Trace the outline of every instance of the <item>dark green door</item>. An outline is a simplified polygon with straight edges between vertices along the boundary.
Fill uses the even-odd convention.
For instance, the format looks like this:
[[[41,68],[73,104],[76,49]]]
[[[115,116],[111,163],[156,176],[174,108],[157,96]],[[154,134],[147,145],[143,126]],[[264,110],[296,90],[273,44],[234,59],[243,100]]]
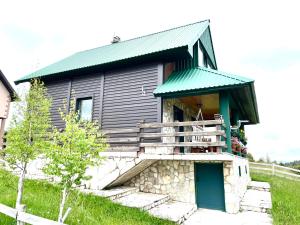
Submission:
[[[215,209],[225,211],[224,185],[223,168],[223,164],[211,163],[195,163],[196,196],[196,201],[198,208],[202,208]]]

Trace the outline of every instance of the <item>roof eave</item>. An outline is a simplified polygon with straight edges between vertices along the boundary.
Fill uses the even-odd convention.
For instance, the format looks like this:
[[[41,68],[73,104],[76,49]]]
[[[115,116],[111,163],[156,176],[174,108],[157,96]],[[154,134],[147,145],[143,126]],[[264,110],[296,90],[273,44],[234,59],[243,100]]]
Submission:
[[[244,82],[246,83],[239,84],[229,85],[214,87],[203,88],[199,89],[187,90],[178,91],[174,92],[158,93],[153,93],[155,97],[162,97],[169,98],[178,97],[182,97],[198,95],[214,93],[219,91],[233,89],[242,87],[247,86],[249,82]]]
[[[12,101],[16,100],[18,97],[14,89],[9,82],[0,69],[0,76],[1,80],[8,91],[10,95]]]
[[[250,87],[252,100],[254,109],[255,111],[256,123],[260,123],[259,115],[258,110],[256,95],[254,84],[254,81],[250,83]]]
[[[120,60],[107,63],[78,68],[71,70],[64,71],[60,72],[47,74],[34,77],[30,78],[22,78],[15,81],[13,82],[17,85],[21,83],[28,82],[33,79],[41,79],[59,76],[62,75],[68,75],[68,74],[72,75],[76,72],[80,73],[86,70],[96,69],[101,70],[106,70],[110,68],[115,68],[115,64],[121,66],[125,64],[130,64],[130,65],[140,61],[147,62],[147,60],[154,61],[158,61],[164,58],[170,60],[171,58],[190,57],[190,54],[188,50],[188,45],[183,45],[185,46],[180,46],[175,48],[169,49],[163,50],[165,51],[155,52],[151,53],[134,57],[123,59]]]

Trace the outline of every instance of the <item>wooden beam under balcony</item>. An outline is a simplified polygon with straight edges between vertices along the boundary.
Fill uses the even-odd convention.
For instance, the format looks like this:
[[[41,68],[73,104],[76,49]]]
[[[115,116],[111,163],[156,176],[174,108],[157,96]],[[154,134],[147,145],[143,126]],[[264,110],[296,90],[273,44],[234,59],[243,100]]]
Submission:
[[[139,124],[139,127],[142,128],[157,128],[168,127],[185,126],[195,126],[212,125],[220,125],[224,126],[224,122],[221,120],[207,120],[203,121],[196,121],[178,122],[173,122],[155,123],[143,123]]]
[[[221,141],[219,142],[184,142],[166,143],[140,143],[140,147],[190,147],[188,146],[193,147],[226,147],[226,143],[225,141]]]
[[[216,130],[218,131],[205,131],[197,132],[191,131],[181,132],[163,133],[142,133],[141,132],[140,137],[149,138],[164,137],[168,137],[185,136],[219,136],[217,135],[225,137],[225,131],[221,130]]]

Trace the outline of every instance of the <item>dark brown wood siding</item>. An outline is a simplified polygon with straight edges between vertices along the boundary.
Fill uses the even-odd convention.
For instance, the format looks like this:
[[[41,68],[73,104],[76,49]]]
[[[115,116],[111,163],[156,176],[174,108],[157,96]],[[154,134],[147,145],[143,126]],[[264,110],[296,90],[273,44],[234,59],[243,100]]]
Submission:
[[[151,65],[124,70],[106,73],[104,79],[104,97],[103,104],[102,125],[104,129],[123,128],[135,127],[139,121],[144,120],[147,122],[156,122],[158,119],[158,107],[157,109],[158,99],[154,97],[153,92],[157,86],[158,80],[158,67],[157,64]],[[142,92],[144,89],[144,95]]]
[[[159,73],[160,68],[157,63],[150,65],[140,66],[122,70],[78,76],[62,80],[50,81],[46,81],[45,84],[48,89],[48,93],[52,100],[53,104],[51,108],[51,115],[53,124],[59,128],[65,127],[59,116],[58,108],[63,107],[63,101],[67,101],[70,96],[70,90],[72,90],[71,99],[93,97],[93,120],[102,121],[102,127],[105,129],[136,127],[137,123],[141,120],[148,122],[160,122],[161,114],[159,105],[160,103],[160,98],[154,98],[153,91],[157,86]],[[145,92],[142,94],[142,87]],[[101,86],[103,81],[104,87]]]
[[[52,101],[52,105],[50,109],[51,115],[51,120],[53,124],[54,125],[58,128],[62,128],[64,127],[64,123],[61,119],[59,112],[59,108],[63,109],[64,103],[65,102],[67,102],[67,99],[69,95],[69,79],[65,79],[61,80],[49,81],[45,82],[45,87],[46,85],[48,95],[51,99]]]
[[[83,98],[92,97],[93,101],[93,113],[92,117],[94,121],[96,120],[100,121],[100,92],[102,87],[101,86],[101,74],[90,74],[92,75],[88,75],[76,77],[72,79],[71,90],[72,90],[71,99],[76,101],[77,98]]]

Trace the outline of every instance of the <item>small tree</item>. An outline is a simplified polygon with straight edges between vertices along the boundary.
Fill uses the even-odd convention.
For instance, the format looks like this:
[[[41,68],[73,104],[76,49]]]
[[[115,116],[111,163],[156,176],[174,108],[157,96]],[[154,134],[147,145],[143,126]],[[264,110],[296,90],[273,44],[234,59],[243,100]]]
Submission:
[[[53,175],[61,179],[59,183],[62,189],[62,195],[59,212],[58,222],[64,222],[71,208],[69,208],[63,216],[66,201],[71,189],[82,184],[83,180],[89,180],[91,177],[85,175],[86,171],[89,166],[95,166],[100,164],[101,160],[99,153],[105,149],[106,145],[104,137],[101,135],[99,127],[96,122],[82,121],[78,120],[78,115],[75,109],[74,101],[72,100],[70,110],[67,114],[60,110],[61,117],[65,124],[65,128],[62,132],[54,128],[53,135],[53,141],[51,149],[47,153],[48,162],[44,168],[44,172],[50,175]]]
[[[18,184],[18,190],[16,202],[16,209],[21,205],[23,194],[24,181],[28,164],[32,160],[33,160],[49,146],[49,133],[50,127],[49,111],[51,103],[47,97],[46,90],[42,82],[38,80],[33,80],[29,91],[16,105],[16,109],[13,114],[11,124],[6,137],[7,143],[7,147],[5,150],[5,158],[9,164],[13,169],[20,168],[20,174]]]

